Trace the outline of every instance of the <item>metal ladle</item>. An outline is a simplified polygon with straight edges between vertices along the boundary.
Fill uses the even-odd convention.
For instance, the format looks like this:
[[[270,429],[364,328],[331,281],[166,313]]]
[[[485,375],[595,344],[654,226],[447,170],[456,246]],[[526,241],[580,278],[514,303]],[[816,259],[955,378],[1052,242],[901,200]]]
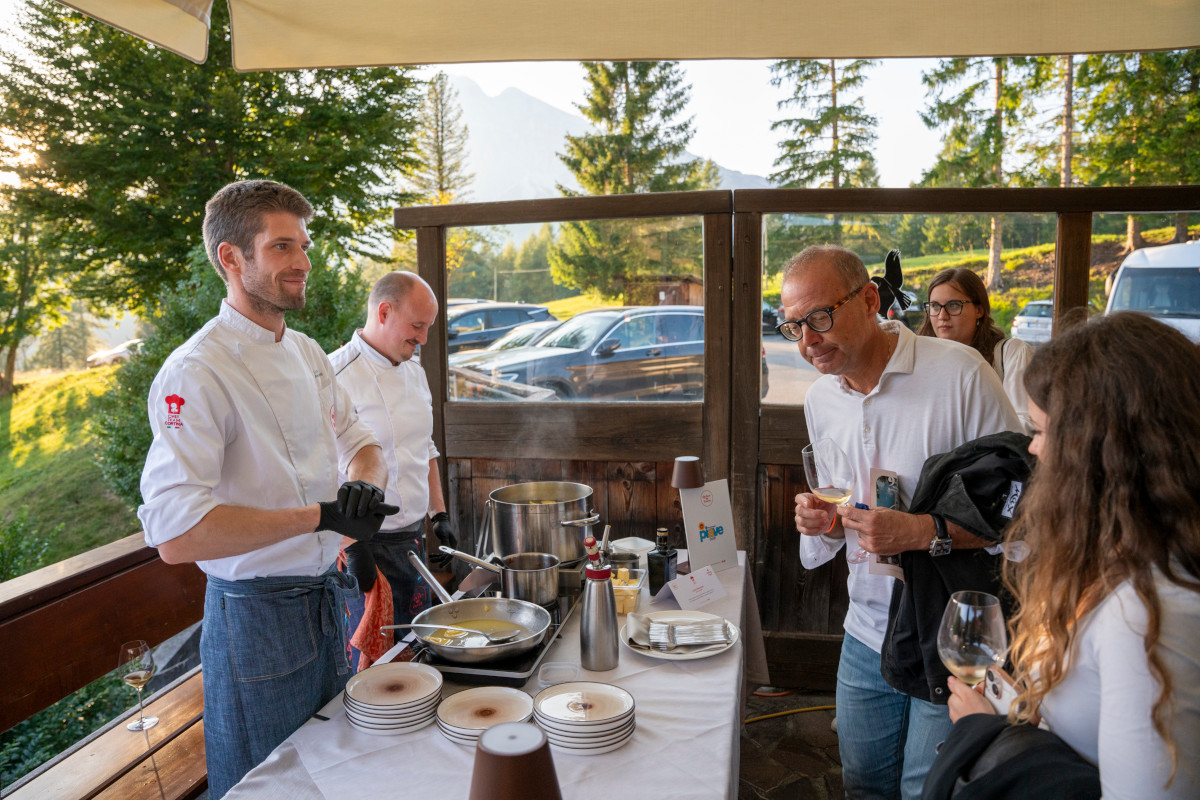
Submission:
[[[416,628],[431,628],[445,630],[459,631],[484,636],[491,643],[499,643],[506,642],[515,638],[523,632],[520,628],[503,629],[492,633],[471,629],[449,625],[426,623],[410,623],[381,626],[380,630]]]

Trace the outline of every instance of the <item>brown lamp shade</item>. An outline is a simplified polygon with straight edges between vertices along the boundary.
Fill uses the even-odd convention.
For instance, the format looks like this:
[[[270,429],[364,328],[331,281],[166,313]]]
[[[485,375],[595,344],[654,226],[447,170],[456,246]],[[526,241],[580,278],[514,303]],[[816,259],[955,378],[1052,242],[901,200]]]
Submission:
[[[561,800],[561,793],[547,738],[539,728],[527,723],[501,723],[485,731],[478,739],[469,796],[470,800],[526,800],[533,797],[542,800]]]
[[[698,457],[692,456],[682,456],[675,459],[674,467],[671,484],[675,489],[694,489],[703,487],[705,482],[701,465]]]

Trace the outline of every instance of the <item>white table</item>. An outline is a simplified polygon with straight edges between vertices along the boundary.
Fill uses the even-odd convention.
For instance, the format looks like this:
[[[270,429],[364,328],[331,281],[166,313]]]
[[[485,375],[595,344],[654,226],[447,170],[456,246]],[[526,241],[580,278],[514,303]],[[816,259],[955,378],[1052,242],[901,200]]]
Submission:
[[[580,670],[578,679],[617,684],[635,696],[637,728],[630,742],[616,751],[591,757],[552,753],[565,800],[611,800],[614,796],[641,797],[737,798],[741,706],[749,688],[768,683],[756,598],[745,571],[745,552],[739,552],[739,566],[719,573],[726,595],[702,609],[737,622],[742,639],[727,651],[702,660],[674,661],[657,659],[621,648],[618,668],[603,673]],[[468,796],[475,750],[447,740],[434,722],[418,732],[382,738],[361,733],[349,726],[340,695],[321,711],[328,721],[312,719],[299,729],[226,795],[231,800],[259,800],[266,797],[299,800],[350,797],[420,797],[454,800]],[[575,613],[543,661],[579,663],[579,613]],[[640,613],[679,608],[673,599],[655,603],[644,593],[637,608]],[[443,697],[468,687],[445,680]],[[538,691],[536,676],[524,688],[532,695]]]

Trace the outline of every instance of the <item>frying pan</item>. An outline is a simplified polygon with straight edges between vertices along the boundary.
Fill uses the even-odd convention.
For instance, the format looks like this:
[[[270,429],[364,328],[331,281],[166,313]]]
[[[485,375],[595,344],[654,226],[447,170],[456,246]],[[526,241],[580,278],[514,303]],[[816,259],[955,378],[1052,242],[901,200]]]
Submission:
[[[432,641],[420,632],[415,633],[434,653],[447,661],[463,664],[478,664],[516,656],[532,650],[542,642],[551,623],[550,613],[544,608],[526,601],[492,597],[458,600],[454,601],[415,553],[408,553],[410,561],[441,600],[441,604],[428,608],[412,619],[414,623],[459,625],[473,620],[492,619],[519,626],[529,631],[528,635],[505,642],[474,646],[447,645]]]
[[[510,598],[529,601],[544,606],[554,603],[558,596],[558,569],[560,561],[558,557],[548,553],[517,553],[500,558],[502,567],[446,546],[439,546],[440,551],[500,575],[504,595]]]

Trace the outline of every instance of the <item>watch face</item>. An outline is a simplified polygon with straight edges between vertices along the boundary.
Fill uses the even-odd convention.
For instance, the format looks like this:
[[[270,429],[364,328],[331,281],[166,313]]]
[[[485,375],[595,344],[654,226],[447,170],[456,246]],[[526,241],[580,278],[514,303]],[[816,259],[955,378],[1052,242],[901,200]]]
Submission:
[[[936,538],[931,542],[929,550],[930,555],[935,557],[945,555],[951,552],[952,546],[952,541],[950,538],[942,539]]]

